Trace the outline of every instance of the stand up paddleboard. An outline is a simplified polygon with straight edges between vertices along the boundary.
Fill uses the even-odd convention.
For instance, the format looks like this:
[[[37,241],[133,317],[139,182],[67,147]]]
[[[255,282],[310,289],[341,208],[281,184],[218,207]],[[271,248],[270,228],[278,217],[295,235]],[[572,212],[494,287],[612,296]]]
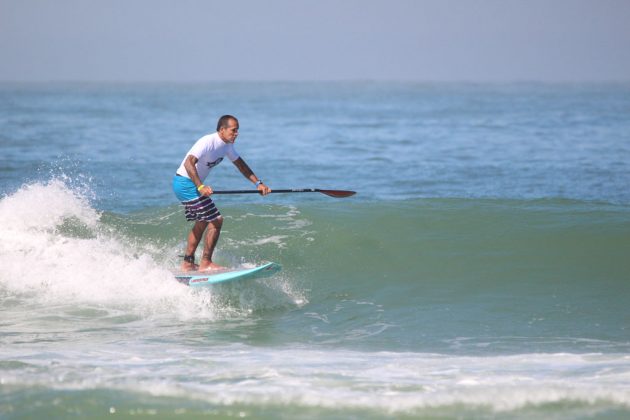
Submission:
[[[281,270],[281,266],[275,262],[270,262],[253,268],[245,269],[233,269],[224,271],[212,272],[195,272],[175,273],[176,280],[191,287],[200,287],[239,280],[260,278],[269,277]]]

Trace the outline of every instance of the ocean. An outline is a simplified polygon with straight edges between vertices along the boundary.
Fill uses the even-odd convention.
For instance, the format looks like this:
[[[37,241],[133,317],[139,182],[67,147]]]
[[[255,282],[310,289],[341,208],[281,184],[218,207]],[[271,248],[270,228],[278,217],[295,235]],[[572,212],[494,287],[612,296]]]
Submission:
[[[201,84],[0,84],[0,418],[284,418],[289,419],[474,418],[623,419],[630,413],[630,84],[508,84],[356,82],[230,82]],[[194,290],[173,280],[190,226],[169,185],[188,148],[201,136],[212,132],[220,115],[233,114],[240,119],[239,153],[271,188],[350,189],[358,194],[338,200],[318,193],[214,196],[225,220],[215,258],[219,264],[241,267],[272,260],[284,267],[275,277]],[[227,160],[212,171],[207,181],[216,190],[253,188]]]

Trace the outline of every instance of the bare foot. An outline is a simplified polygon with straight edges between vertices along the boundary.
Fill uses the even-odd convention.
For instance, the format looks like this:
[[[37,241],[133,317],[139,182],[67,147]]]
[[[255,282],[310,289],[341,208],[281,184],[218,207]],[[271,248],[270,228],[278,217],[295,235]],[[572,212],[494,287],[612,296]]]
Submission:
[[[199,267],[199,271],[222,271],[227,270],[227,268],[211,262],[206,264],[202,262]]]
[[[181,271],[186,272],[199,270],[199,266],[196,264],[185,261],[184,261],[181,266]]]

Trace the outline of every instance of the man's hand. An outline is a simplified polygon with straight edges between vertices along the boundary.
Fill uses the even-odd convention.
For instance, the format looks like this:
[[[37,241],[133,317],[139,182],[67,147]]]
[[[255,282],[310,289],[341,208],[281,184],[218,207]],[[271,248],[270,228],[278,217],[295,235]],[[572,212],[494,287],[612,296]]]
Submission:
[[[212,193],[213,195],[213,190],[210,186],[206,185],[203,185],[203,187],[199,189],[198,188],[199,193],[203,196],[210,196]]]
[[[269,194],[272,190],[267,186],[264,183],[260,183],[257,187],[257,188],[261,195],[264,195],[262,196]]]

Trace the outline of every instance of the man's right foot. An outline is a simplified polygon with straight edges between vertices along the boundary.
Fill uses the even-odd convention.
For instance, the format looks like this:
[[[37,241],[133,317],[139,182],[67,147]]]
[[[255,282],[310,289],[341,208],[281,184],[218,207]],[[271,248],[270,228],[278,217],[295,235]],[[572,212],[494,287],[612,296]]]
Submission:
[[[190,271],[197,271],[200,267],[195,263],[194,259],[194,255],[184,255],[184,260],[181,266],[181,271],[187,272]]]
[[[183,262],[181,266],[181,271],[185,272],[194,271],[198,271],[199,267],[197,264],[187,262]]]

